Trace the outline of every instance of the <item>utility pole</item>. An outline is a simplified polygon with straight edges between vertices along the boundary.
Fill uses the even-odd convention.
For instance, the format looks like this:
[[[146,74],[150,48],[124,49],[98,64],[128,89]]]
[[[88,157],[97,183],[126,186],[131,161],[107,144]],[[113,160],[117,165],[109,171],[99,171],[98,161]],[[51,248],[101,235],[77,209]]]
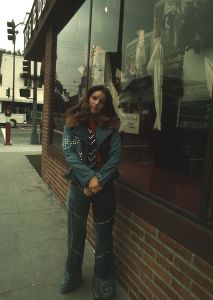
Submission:
[[[92,24],[92,20],[93,12],[92,14],[93,4],[93,0],[90,0],[90,4],[89,17],[89,22],[88,39],[88,45],[87,62],[87,69],[86,86],[86,90],[87,92],[90,82],[90,63],[91,41],[91,36]]]
[[[8,40],[11,40],[13,43],[13,75],[12,92],[12,113],[14,110],[14,100],[15,84],[15,48],[16,36],[16,32],[15,30],[16,26],[14,22],[14,20],[10,21],[12,22],[7,22],[7,23],[8,30],[7,28],[8,35]]]
[[[18,25],[23,24],[23,22],[21,22],[16,25],[13,19],[11,22],[7,22],[7,27],[8,27],[7,31],[8,35],[8,40],[11,40],[13,43],[13,73],[12,96],[12,114],[14,111],[14,107],[15,89],[15,50],[16,36],[18,33],[19,32],[15,30]]]
[[[14,111],[14,105],[15,89],[15,43],[16,37],[13,44],[14,45],[13,52],[13,80],[12,95],[12,108],[11,110],[13,114]]]
[[[33,120],[32,127],[31,138],[30,143],[33,144],[39,144],[39,137],[37,131],[37,81],[38,83],[37,76],[37,63],[38,62],[34,61],[34,66],[33,83]]]

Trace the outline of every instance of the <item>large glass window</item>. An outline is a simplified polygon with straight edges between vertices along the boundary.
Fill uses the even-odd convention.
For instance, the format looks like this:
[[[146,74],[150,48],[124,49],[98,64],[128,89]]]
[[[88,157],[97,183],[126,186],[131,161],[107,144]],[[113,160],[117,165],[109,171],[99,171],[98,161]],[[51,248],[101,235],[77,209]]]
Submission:
[[[199,213],[203,182],[203,176],[211,106],[212,101],[213,67],[213,42],[212,38],[213,26],[211,15],[213,11],[213,2],[209,0],[198,0],[194,1],[180,0],[125,0],[122,46],[122,64],[121,69],[117,71],[119,82],[118,98],[120,115],[123,119],[123,149],[122,178],[131,184],[195,214]]]
[[[113,56],[117,59],[116,55],[118,50],[118,35],[119,27],[120,5],[120,0],[93,0],[92,19],[91,43],[90,54],[90,64],[89,81],[89,85],[103,84],[107,84],[108,77],[112,75],[109,73],[109,59]]]
[[[53,104],[53,118],[52,122],[53,132],[53,136],[52,140],[54,144],[61,146],[61,134],[63,130],[64,122],[64,113],[69,106],[75,104],[82,95],[86,87],[86,73],[88,41],[89,15],[89,5],[90,1],[88,0],[81,7],[69,22],[57,36],[57,49],[55,85]]]
[[[91,34],[90,39],[90,52],[88,56],[88,41],[90,9],[90,0],[87,0],[61,32],[57,35],[57,53],[55,87],[53,110],[53,142],[60,145],[64,121],[63,116],[67,107],[77,102],[84,92],[87,85],[104,84],[108,86],[113,96],[114,106],[122,122],[121,131],[123,146],[123,160],[121,166],[121,180],[142,191],[153,195],[153,197],[189,212],[195,215],[199,215],[204,187],[204,167],[206,162],[207,144],[209,137],[210,114],[212,107],[213,64],[213,18],[213,0],[93,0]]]

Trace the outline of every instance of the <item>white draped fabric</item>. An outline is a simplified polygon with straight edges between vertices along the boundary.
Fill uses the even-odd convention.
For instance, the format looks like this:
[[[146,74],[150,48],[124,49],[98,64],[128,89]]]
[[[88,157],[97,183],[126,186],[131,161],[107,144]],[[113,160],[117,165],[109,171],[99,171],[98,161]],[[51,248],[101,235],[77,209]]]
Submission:
[[[160,38],[157,38],[154,42],[154,48],[149,62],[147,66],[147,70],[149,74],[153,76],[154,86],[154,98],[155,102],[156,118],[154,125],[154,129],[161,130],[161,124],[162,104],[162,93],[163,73],[163,48],[160,42]]]
[[[207,57],[205,57],[205,72],[207,84],[207,88],[209,93],[210,98],[212,97],[213,81],[213,62]]]

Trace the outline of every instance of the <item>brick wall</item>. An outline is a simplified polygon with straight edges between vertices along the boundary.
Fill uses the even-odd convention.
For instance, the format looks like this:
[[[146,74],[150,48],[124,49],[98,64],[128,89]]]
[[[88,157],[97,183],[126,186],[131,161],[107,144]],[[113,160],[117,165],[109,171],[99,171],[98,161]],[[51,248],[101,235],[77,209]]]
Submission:
[[[156,228],[145,222],[130,211],[119,205],[114,230],[115,250],[117,265],[117,276],[121,284],[128,292],[130,299],[188,299],[203,299],[201,300],[213,299],[213,267],[167,236]]]
[[[130,299],[157,299],[161,300],[166,299],[195,299],[204,300],[213,299],[213,267],[167,236],[156,228],[145,222],[123,206],[118,204],[114,232],[114,245],[117,270],[117,277],[120,283],[127,292]],[[45,69],[45,83],[43,116],[42,163],[42,176],[44,180],[56,196],[62,205],[65,205],[67,191],[70,184],[63,177],[64,172],[67,167],[52,154],[48,150],[50,126],[51,104],[55,57],[54,36],[51,30],[47,33],[46,42]],[[88,230],[87,239],[94,248],[92,217],[90,213],[88,220]]]
[[[208,300],[213,299],[213,267],[203,260],[154,227],[142,220],[129,210],[118,204],[114,229],[113,233],[114,237],[114,248],[116,261],[117,279],[128,294],[130,299],[135,300],[160,299],[158,300],[169,299],[191,299]],[[86,237],[94,248],[94,242],[92,232],[92,217],[89,215],[88,224],[89,231]]]
[[[48,152],[48,146],[50,143],[51,113],[52,109],[52,104],[51,102],[53,89],[55,69],[55,60],[56,56],[55,51],[56,45],[54,33],[53,33],[51,27],[46,35],[45,55],[44,62],[45,65],[44,70],[45,74],[44,79],[44,87],[45,85],[44,94],[43,116],[42,137],[42,160],[41,173],[43,178],[51,190],[56,194],[59,201],[64,205],[66,197],[66,191],[68,188],[68,182],[63,179],[64,170],[65,168],[63,164],[58,161],[55,157]]]

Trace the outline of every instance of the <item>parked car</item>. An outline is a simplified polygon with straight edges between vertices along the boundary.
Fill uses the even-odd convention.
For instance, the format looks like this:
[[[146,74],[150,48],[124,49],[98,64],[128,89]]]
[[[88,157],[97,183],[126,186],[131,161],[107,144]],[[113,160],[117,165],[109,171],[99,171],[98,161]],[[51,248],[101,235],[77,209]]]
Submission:
[[[15,128],[17,124],[25,124],[26,122],[26,114],[12,114],[10,118],[10,123],[12,128]],[[7,121],[5,114],[6,113],[0,113],[0,126],[5,126],[6,121]]]

